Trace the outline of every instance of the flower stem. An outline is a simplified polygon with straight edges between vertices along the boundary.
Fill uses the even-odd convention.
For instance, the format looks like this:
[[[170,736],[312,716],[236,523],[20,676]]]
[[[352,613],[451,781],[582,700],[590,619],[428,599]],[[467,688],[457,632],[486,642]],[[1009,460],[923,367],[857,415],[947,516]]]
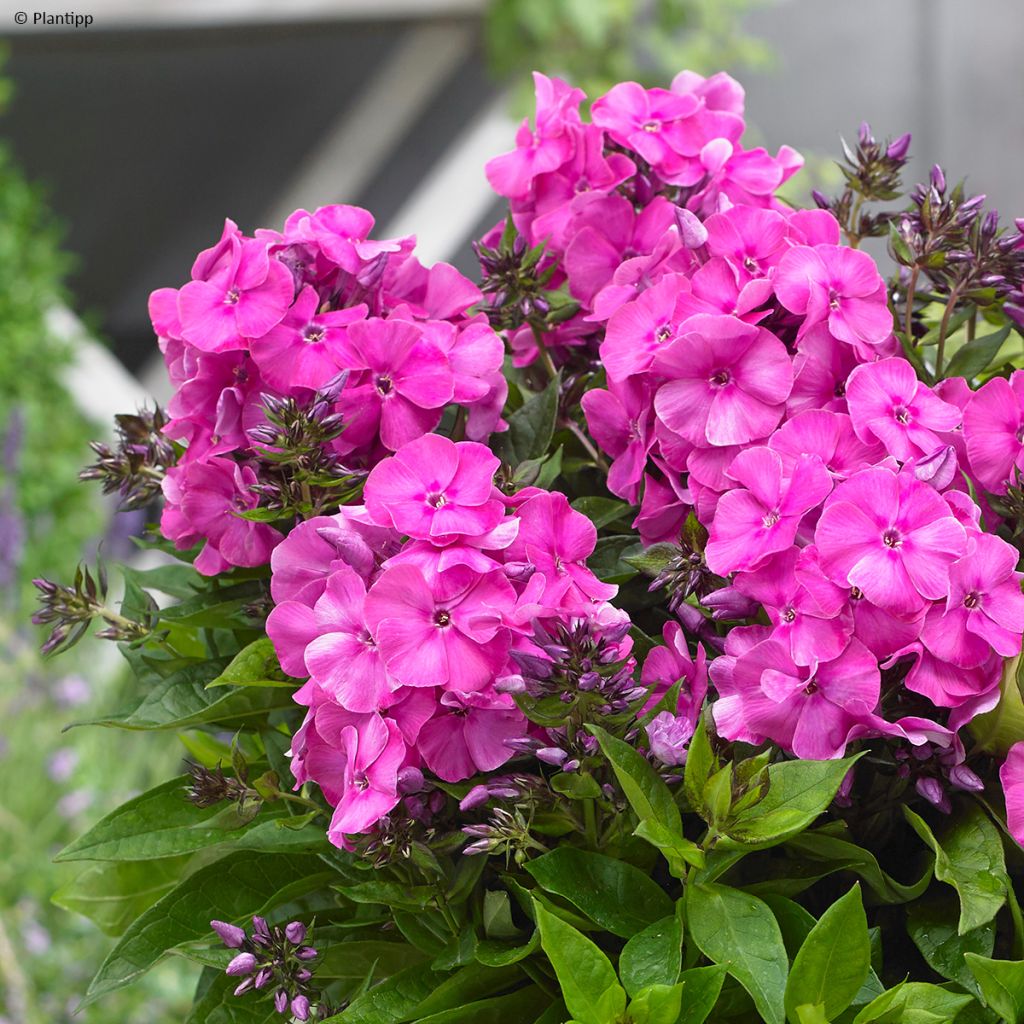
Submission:
[[[578,439],[585,450],[594,462],[597,467],[602,473],[607,474],[609,470],[609,465],[603,457],[593,445],[585,433],[574,420],[568,419],[565,424],[566,428]]]
[[[916,264],[912,269],[907,289],[904,331],[907,344],[911,345],[915,344],[912,335],[912,323],[913,307],[917,283],[920,272],[920,269]]]
[[[542,365],[544,366],[550,380],[554,380],[557,376],[558,372],[554,364],[549,351],[543,340],[543,334],[538,326],[532,321],[530,321],[530,326],[535,340]]]
[[[945,346],[949,321],[958,299],[958,291],[954,288],[951,292],[944,311],[939,330],[939,336],[937,344],[935,366],[935,375],[937,379],[941,377]]]

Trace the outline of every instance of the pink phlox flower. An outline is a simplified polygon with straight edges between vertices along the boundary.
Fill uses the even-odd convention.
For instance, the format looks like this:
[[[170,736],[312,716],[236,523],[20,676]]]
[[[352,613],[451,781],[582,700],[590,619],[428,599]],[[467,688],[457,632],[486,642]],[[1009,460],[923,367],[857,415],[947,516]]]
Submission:
[[[1000,377],[993,377],[975,393],[964,412],[963,423],[968,457],[972,471],[985,488],[996,494],[1005,494],[1008,482],[1014,482],[1016,473],[1024,470],[1024,371],[1016,370],[1008,380]]]
[[[645,473],[643,494],[639,512],[631,526],[639,532],[642,543],[646,546],[661,542],[675,542],[693,505],[690,491],[683,485],[680,476],[666,467],[664,473]]]
[[[766,436],[780,421],[792,384],[792,364],[784,345],[771,333],[730,316],[696,315],[681,325],[677,339],[658,353],[654,361],[654,371],[668,378],[655,395],[655,411],[668,427],[696,445],[740,445]]]
[[[830,211],[818,209],[798,209],[782,211],[787,221],[787,238],[791,246],[814,246],[822,244],[836,246],[841,245],[841,230],[838,220]]]
[[[699,158],[703,176],[700,189],[688,199],[686,205],[689,210],[704,214],[719,212],[726,205],[740,205],[758,208],[779,209],[783,205],[774,198],[775,191],[803,166],[803,157],[789,146],[781,146],[774,157],[761,147],[747,151],[722,136],[707,142],[700,152]]]
[[[690,70],[682,70],[674,77],[671,84],[671,91],[681,94],[692,94],[702,100],[707,109],[727,112],[742,118],[744,112],[745,94],[742,85],[725,72],[718,72],[710,76],[706,77]]]
[[[902,682],[906,689],[924,696],[935,706],[941,708],[958,708],[988,694],[993,688],[997,689],[1004,661],[992,652],[983,663],[968,669],[961,668],[932,654],[920,641],[913,641],[897,651],[883,664],[884,669],[890,667],[902,659],[911,657],[915,658]]]
[[[747,323],[756,324],[768,314],[770,310],[761,308],[773,294],[772,282],[767,278],[753,278],[736,268],[726,257],[712,257],[700,267],[690,279],[690,294],[680,294],[676,312],[678,319],[684,319],[699,313],[730,314],[742,319]]]
[[[813,550],[792,547],[773,556],[756,570],[737,574],[733,584],[738,591],[764,606],[773,627],[772,637],[787,647],[791,658],[798,666],[836,659],[845,648],[853,631],[852,615],[846,607],[846,593],[824,577],[819,568]]]
[[[852,372],[848,380],[846,397],[855,432],[866,443],[878,439],[890,454],[903,462],[914,456],[928,455],[942,444],[935,431],[951,431],[960,423],[961,413],[957,407],[942,401],[924,384],[919,381],[911,364],[901,356],[861,365]]]
[[[415,257],[411,256],[395,266],[389,263],[383,278],[382,286],[385,304],[392,309],[399,303],[410,307],[416,320],[456,321],[465,316],[470,308],[482,300],[480,288],[449,263],[439,262],[427,268]]]
[[[219,351],[246,347],[247,339],[261,337],[282,320],[294,298],[294,281],[288,269],[269,255],[266,243],[234,236],[230,240],[230,262],[220,262],[209,278],[189,281],[178,293],[178,311],[183,339],[205,351]]]
[[[859,589],[855,587],[849,593],[850,609],[852,613],[854,626],[854,636],[864,644],[880,661],[890,657],[897,651],[917,641],[920,636],[927,605],[914,612],[898,614],[877,606],[867,599]]]
[[[358,379],[342,392],[339,405],[349,424],[343,436],[369,440],[379,431],[381,443],[392,451],[434,429],[439,421],[443,407],[453,398],[454,378],[446,356],[437,346],[425,339],[421,328],[407,321],[374,319],[354,323],[347,329],[346,350],[341,362],[349,369],[360,372]]]
[[[808,409],[794,416],[778,428],[769,439],[769,447],[781,455],[785,472],[792,472],[792,468],[803,455],[817,455],[835,481],[845,479],[860,470],[881,461],[885,454],[880,444],[871,439],[867,444],[856,435],[850,416],[829,411]]]
[[[640,713],[645,714],[653,708],[674,685],[680,684],[675,715],[689,720],[692,728],[700,714],[708,689],[707,657],[704,648],[699,642],[696,647],[696,657],[691,657],[685,634],[678,622],[670,621],[664,625],[662,634],[664,645],[652,648],[645,659],[640,679],[641,685],[651,691]]]
[[[725,258],[746,280],[765,277],[778,263],[786,249],[787,220],[777,212],[742,206],[735,206],[728,210],[710,215],[704,223],[708,233],[708,250],[712,255]]]
[[[1004,657],[1010,657],[1020,652],[1024,618],[1024,595],[1021,591],[1021,573],[1016,571],[1019,554],[1016,549],[995,535],[984,533],[968,534],[967,550],[964,556],[951,564],[949,571],[949,592],[945,604],[937,604],[929,610],[922,633],[922,641],[934,655],[961,668],[971,668],[982,664],[993,651]]]
[[[1024,742],[1018,742],[1011,747],[1003,764],[998,771],[1004,794],[1008,829],[1011,835],[1020,846],[1024,847]]]
[[[856,736],[889,729],[886,722],[875,714],[880,694],[880,672],[874,656],[854,638],[836,659],[809,666],[798,666],[791,659],[784,644],[769,638],[738,657],[732,669],[731,682],[738,707],[731,709],[739,714],[744,724],[744,732],[769,739],[802,758],[827,759],[842,756],[849,741]],[[712,706],[716,724],[725,738],[733,738],[731,716],[719,712],[720,701]]]
[[[669,711],[661,711],[645,727],[649,749],[653,757],[666,766],[677,766],[685,763],[688,745],[695,730],[695,724],[685,715],[674,715]]]
[[[456,566],[427,579],[418,567],[404,563],[385,570],[370,589],[366,603],[366,623],[376,638],[388,671],[405,686],[438,686],[465,692],[482,689],[492,681],[504,663],[510,641],[504,618],[515,602],[515,593],[503,574],[495,571],[482,576],[463,566]]]
[[[846,398],[847,381],[850,374],[860,361],[854,349],[837,341],[830,333],[827,324],[818,324],[807,331],[800,339],[794,359],[794,385],[787,403],[787,414],[792,416],[809,409],[822,409],[833,412],[846,413],[848,409]]]
[[[635,377],[619,383],[610,382],[607,390],[594,389],[584,393],[581,403],[590,433],[603,451],[613,458],[607,479],[607,485],[610,491],[632,504],[637,502],[640,484],[649,453],[654,443],[654,415],[649,384]]]
[[[285,222],[284,237],[290,241],[312,241],[328,259],[350,275],[358,275],[366,263],[371,263],[384,254],[399,253],[403,247],[403,240],[370,240],[368,236],[374,225],[374,217],[366,210],[355,206],[336,204],[318,208],[314,213],[301,209],[295,211]]]
[[[825,500],[832,488],[832,480],[820,459],[812,455],[800,457],[791,474],[785,474],[781,457],[766,446],[742,450],[729,468],[729,475],[741,486],[726,493],[719,502],[710,529],[710,538],[705,554],[709,568],[723,577],[737,571],[755,569],[773,553],[784,551],[794,544],[802,521],[807,512]]]
[[[510,695],[486,690],[466,693],[446,692],[441,695],[437,712],[421,729],[417,746],[427,767],[445,782],[459,782],[481,772],[493,771],[510,759],[514,753],[505,741],[521,738],[526,734],[528,723]]]
[[[378,463],[366,480],[363,494],[367,509],[378,525],[394,527],[398,532],[439,545],[453,542],[464,536],[479,537],[495,529],[504,516],[504,506],[492,479],[501,462],[486,446],[475,442],[454,442],[438,434],[427,434],[399,448],[395,455]]]
[[[563,81],[534,72],[536,100],[535,127],[532,131],[528,120],[524,120],[516,135],[516,148],[489,161],[485,167],[487,179],[494,191],[506,197],[519,198],[528,194],[535,178],[540,174],[557,170],[574,155],[581,123],[577,107],[586,96],[581,90],[571,87]]]
[[[367,308],[365,304],[331,312],[317,313],[320,301],[315,289],[306,285],[282,321],[260,338],[254,340],[251,347],[252,354],[264,378],[274,387],[286,392],[294,387],[319,388],[339,373],[340,365],[335,355],[344,336],[347,325],[366,316]]]
[[[886,342],[892,334],[892,316],[888,308],[885,285],[872,258],[867,253],[844,246],[819,244],[815,246],[795,246],[784,255],[777,268],[774,280],[776,294],[787,311],[805,316],[801,336],[815,324],[826,322],[832,335],[839,340],[855,347],[862,358],[873,359],[873,348]]]
[[[963,526],[950,514],[948,503],[932,488],[911,475],[880,467],[863,470],[836,486],[817,525],[815,539],[826,574],[839,585],[857,587],[872,603],[897,614],[914,614],[929,600],[945,599],[948,591],[950,564],[965,552],[966,538]]]
[[[597,540],[597,532],[592,522],[583,514],[571,508],[565,495],[556,492],[538,494],[521,505],[515,512],[520,521],[518,536],[506,551],[506,563],[520,563],[534,567],[536,575],[545,582],[544,601],[553,607],[567,603],[571,605],[586,605],[593,601],[608,601],[617,593],[617,586],[600,582],[586,565],[586,559],[593,553]]]

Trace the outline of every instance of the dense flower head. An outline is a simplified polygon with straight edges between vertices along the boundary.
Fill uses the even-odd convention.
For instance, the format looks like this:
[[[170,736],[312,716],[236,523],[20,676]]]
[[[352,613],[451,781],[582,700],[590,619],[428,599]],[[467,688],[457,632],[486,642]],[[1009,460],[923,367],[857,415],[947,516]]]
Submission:
[[[181,548],[206,542],[198,566],[203,573],[264,563],[275,540],[266,524],[249,522],[244,530],[213,529],[241,501],[249,511],[258,504],[259,484],[279,488],[278,475],[268,469],[266,451],[253,441],[267,419],[268,401],[293,400],[321,417],[340,417],[339,428],[320,442],[326,456],[357,472],[368,470],[390,452],[436,429],[446,407],[455,403],[464,411],[467,437],[481,441],[504,426],[501,415],[507,388],[501,370],[504,347],[483,316],[469,312],[482,296],[478,288],[446,263],[426,268],[412,254],[414,239],[373,240],[373,216],[360,208],[340,205],[292,213],[281,231],[260,230],[250,238],[228,220],[219,241],[196,258],[188,284],[153,292],[149,309],[174,387],[165,434],[184,445],[180,459],[165,477],[165,534]],[[217,477],[237,478],[234,490],[192,466],[214,464]],[[196,479],[203,481],[201,508],[190,496]],[[223,495],[215,508],[214,493]]]
[[[271,584],[276,604],[266,624],[281,664],[290,675],[309,679],[295,697],[310,710],[293,744],[293,770],[297,781],[316,780],[336,809],[329,834],[334,842],[347,846],[348,836],[369,830],[399,803],[401,771],[422,768],[451,783],[497,769],[516,753],[509,742],[526,739],[530,727],[511,694],[523,689],[523,659],[555,664],[537,637],[564,627],[617,637],[616,659],[629,656],[621,638],[630,621],[607,604],[617,588],[600,582],[585,565],[597,539],[593,525],[560,495],[537,490],[505,498],[493,483],[498,461],[481,445],[428,434],[408,443],[376,466],[365,483],[366,506],[348,506],[332,517],[316,517],[298,525],[273,551]]]

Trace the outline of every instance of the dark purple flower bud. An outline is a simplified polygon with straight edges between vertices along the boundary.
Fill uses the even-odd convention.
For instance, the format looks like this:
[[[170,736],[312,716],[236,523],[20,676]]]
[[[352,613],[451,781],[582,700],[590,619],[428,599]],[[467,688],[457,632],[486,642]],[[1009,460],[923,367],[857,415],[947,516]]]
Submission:
[[[481,839],[466,846],[461,853],[466,856],[473,856],[490,853],[491,845],[491,839]]]
[[[296,953],[296,957],[301,960],[308,961],[318,958],[318,954],[317,950],[309,946],[303,946]]]
[[[254,986],[256,989],[260,989],[266,986],[273,977],[273,970],[269,967],[265,966],[259,970],[255,976]]]
[[[982,235],[988,238],[993,237],[998,229],[999,217],[998,211],[994,209],[989,211],[986,215],[982,225]]]
[[[305,995],[299,994],[291,1001],[291,1010],[293,1017],[302,1022],[308,1021],[310,1005],[309,1000]]]
[[[565,762],[562,766],[562,771],[566,773],[571,773],[577,770],[580,766],[580,761],[577,759],[573,759]]]
[[[265,918],[257,916],[252,917],[254,934],[265,938],[269,939],[270,935],[270,930]]]
[[[702,606],[712,609],[712,616],[716,621],[724,619],[731,620],[744,619],[756,613],[758,604],[732,587],[726,587],[706,595],[701,600]]]
[[[246,937],[246,933],[242,928],[219,920],[214,920],[210,922],[210,926],[222,941],[227,948],[240,948]]]
[[[312,972],[304,967],[295,972],[295,980],[301,984],[307,983],[312,977]]]
[[[900,161],[904,160],[909,150],[912,138],[911,133],[908,132],[900,136],[889,144],[885,155],[891,160],[896,161]]]
[[[945,793],[940,782],[936,779],[932,777],[924,777],[918,779],[915,784],[916,791],[925,799],[934,806],[941,809],[944,802],[948,803]]]
[[[489,791],[487,785],[477,785],[472,788],[459,803],[459,807],[461,811],[468,811],[487,803],[490,797]]]
[[[923,482],[928,483],[940,492],[946,489],[952,481],[959,467],[955,449],[950,444],[939,448],[927,456],[917,461],[914,467],[914,474],[917,479]]]
[[[254,980],[251,976],[243,980],[234,990],[234,996],[240,996],[244,994],[254,987]]]
[[[543,747],[536,751],[536,757],[544,763],[557,767],[562,765],[566,760],[568,756],[567,752],[557,747]]]
[[[419,792],[424,788],[424,777],[421,770],[412,766],[408,766],[398,771],[397,782],[397,789],[400,794],[407,795]]]
[[[829,198],[817,189],[813,189],[811,193],[813,201],[821,209],[829,209],[831,205]]]
[[[874,143],[874,141],[869,123],[864,121],[859,125],[858,139],[861,146],[868,146]]]
[[[1018,326],[1024,328],[1024,305],[1006,302],[1002,307],[1005,314],[1011,318]]]
[[[930,177],[931,184],[940,195],[945,192],[946,186],[946,181],[944,173],[941,167],[937,163],[931,168]]]
[[[257,967],[257,959],[252,953],[244,952],[235,956],[229,963],[226,968],[225,973],[231,976],[240,976],[250,974]]]
[[[294,921],[286,925],[285,930],[285,936],[288,941],[295,945],[299,945],[305,940],[307,928],[302,922]]]
[[[276,1012],[283,1014],[288,1009],[288,994],[284,989],[280,989],[275,993],[274,1000],[274,1005]]]

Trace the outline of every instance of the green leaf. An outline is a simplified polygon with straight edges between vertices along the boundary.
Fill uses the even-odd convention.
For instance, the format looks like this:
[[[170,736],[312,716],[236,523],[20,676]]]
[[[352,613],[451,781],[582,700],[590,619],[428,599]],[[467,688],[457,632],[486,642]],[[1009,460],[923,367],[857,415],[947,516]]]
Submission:
[[[104,933],[113,936],[120,936],[136,918],[175,886],[188,863],[189,857],[175,857],[144,863],[118,863],[92,865],[56,891],[51,900],[56,905],[90,918]]]
[[[573,800],[601,798],[602,793],[601,788],[593,776],[586,772],[560,773],[551,777],[549,781],[553,791],[566,796]]]
[[[550,1003],[550,997],[536,986],[529,986],[507,995],[480,1001],[470,1002],[464,1005],[430,1015],[416,1018],[416,1024],[507,1024],[511,1021],[530,1021]]]
[[[119,861],[145,861],[189,853],[208,847],[226,844],[236,845],[248,838],[247,848],[269,849],[285,846],[294,852],[323,846],[322,829],[316,827],[293,829],[283,827],[277,823],[288,811],[282,806],[265,808],[257,818],[242,816],[234,805],[198,808],[184,797],[189,776],[179,776],[123,804],[62,850],[55,859],[59,861],[94,860]]]
[[[652,578],[657,576],[681,554],[681,548],[675,544],[660,542],[644,548],[638,553],[629,555],[624,559],[632,566]]]
[[[524,867],[545,891],[565,898],[604,929],[627,939],[673,912],[673,903],[661,887],[636,867],[623,861],[599,854],[570,847],[562,847],[528,862]]]
[[[792,900],[774,893],[766,893],[760,896],[772,911],[779,925],[788,954],[791,959],[795,957],[806,939],[817,923],[812,914],[799,904]]]
[[[75,726],[94,725],[132,730],[157,730],[182,729],[209,722],[216,722],[226,728],[265,718],[270,711],[294,706],[290,690],[274,688],[232,688],[208,691],[206,687],[226,666],[222,658],[189,665],[156,682],[134,707],[117,714],[75,723]]]
[[[234,629],[241,628],[253,628],[256,623],[246,613],[246,607],[265,596],[264,585],[254,579],[201,593],[178,604],[160,610],[160,622],[172,623],[182,626],[191,626],[209,629],[216,628]]]
[[[651,819],[645,819],[635,829],[634,834],[657,848],[667,860],[670,870],[674,877],[683,878],[687,872],[687,864],[702,868],[705,863],[704,852],[697,844],[669,830]]]
[[[720,964],[706,967],[694,968],[683,972],[680,976],[680,980],[684,987],[684,997],[682,1011],[678,1024],[702,1024],[708,1018],[718,999],[726,973],[726,968]]]
[[[550,381],[543,391],[533,396],[508,417],[509,430],[499,437],[500,456],[514,468],[529,459],[539,459],[546,454],[553,438],[557,418],[560,387],[560,377]]]
[[[681,834],[681,815],[669,789],[650,764],[630,745],[611,736],[598,726],[590,725],[586,728],[597,738],[602,751],[611,764],[621,789],[640,820],[652,819],[671,832]]]
[[[232,854],[201,869],[183,880],[136,919],[104,961],[90,985],[83,1006],[129,983],[155,965],[169,951],[180,944],[210,938],[209,920],[234,921],[265,912],[275,906],[321,887],[329,881],[332,873],[324,871],[325,864],[316,857],[299,855],[273,855],[245,852]]]
[[[687,925],[696,945],[712,962],[723,965],[750,995],[766,1024],[782,1024],[785,1019],[784,999],[788,972],[788,959],[778,924],[768,906],[761,900],[739,890],[716,884],[688,885],[686,899]]]
[[[967,953],[984,956],[992,956],[996,928],[993,920],[960,936],[957,929],[958,909],[955,898],[947,888],[911,905],[907,912],[907,931],[930,967],[943,977],[979,995],[980,989],[964,958]]]
[[[848,870],[858,874],[883,902],[891,904],[906,903],[919,897],[930,883],[932,872],[929,866],[915,883],[907,884],[899,883],[882,870],[873,854],[851,842],[822,832],[800,834],[788,840],[786,846],[804,857],[831,865],[829,871]]]
[[[1007,324],[1000,330],[967,343],[956,351],[944,369],[942,376],[948,378],[958,376],[970,379],[975,377],[987,368],[997,356],[1010,333],[1011,325]]]
[[[629,939],[621,952],[618,965],[621,982],[630,997],[634,997],[643,989],[652,985],[674,985],[678,980],[681,967],[682,925],[674,913],[652,924]]]
[[[496,967],[505,966],[522,961],[535,952],[540,948],[540,932],[535,929],[526,943],[517,945],[495,940],[478,940],[474,953],[476,959],[479,963],[489,966]]]
[[[404,909],[421,909],[430,905],[435,901],[437,894],[435,887],[427,885],[410,886],[402,883],[385,881],[370,881],[368,882],[336,886],[337,890],[354,902],[362,904],[377,904]]]
[[[629,1004],[629,1020],[634,1024],[676,1024],[680,1015],[683,991],[683,984],[668,985],[656,984],[641,990]]]
[[[777,844],[807,829],[832,801],[846,774],[862,754],[843,759],[819,761],[793,760],[770,765],[767,770],[769,781],[768,791],[760,801],[736,816],[727,829],[729,839],[762,849]]]
[[[601,496],[585,496],[575,500],[571,504],[572,508],[588,517],[596,528],[600,529],[633,512],[633,507],[625,502]]]
[[[401,941],[359,940],[337,942],[323,947],[321,929],[317,928],[314,937],[321,954],[316,963],[316,977],[321,980],[334,980],[359,981],[368,975],[372,969],[374,977],[385,978],[398,973],[414,963],[420,962],[423,958],[418,951]]]
[[[921,838],[935,853],[935,877],[955,888],[960,896],[961,910],[957,933],[963,935],[993,919],[1006,900],[1006,872],[1002,841],[998,830],[978,804],[970,802],[963,805],[959,814],[944,829],[941,839],[937,838],[924,820],[907,807],[903,807],[904,815]]]
[[[587,567],[602,581],[607,583],[622,584],[637,576],[638,572],[628,559],[642,550],[642,546],[633,534],[608,536],[598,539],[594,552],[587,560]]]
[[[535,903],[534,910],[541,935],[541,944],[555,971],[566,1006],[573,1018],[583,1024],[614,1024],[623,1013],[626,1005],[626,994],[619,984],[612,964],[596,945],[575,929],[547,911],[540,903]]]
[[[974,1000],[969,994],[959,994],[928,983],[903,982],[879,996],[861,1010],[854,1019],[853,1024],[951,1024],[963,1008]]]
[[[985,1003],[999,1014],[1007,1024],[1024,1024],[1024,961],[1016,960],[1010,961],[996,960],[968,951],[964,956],[969,968],[980,987]]]
[[[524,978],[521,970],[513,965],[495,968],[475,963],[471,963],[440,982],[434,990],[420,1002],[410,1014],[411,1018],[420,1019],[461,1007],[467,1004],[499,994]]]
[[[287,676],[281,669],[272,641],[267,637],[262,637],[244,648],[234,657],[221,674],[208,684],[208,688],[227,686],[289,687],[293,689],[298,688],[299,682]]]
[[[431,969],[429,965],[417,964],[399,972],[376,985],[358,997],[342,1012],[327,1019],[323,1024],[397,1024],[411,1019],[416,1009],[437,987],[444,976]]]
[[[790,971],[785,998],[787,1013],[792,1024],[800,1024],[797,1008],[805,1005],[823,1006],[826,1019],[833,1019],[850,1005],[867,977],[870,967],[870,945],[866,917],[858,884],[826,910],[801,946]]]
[[[703,806],[703,793],[709,779],[718,769],[718,762],[713,752],[707,730],[709,711],[706,707],[697,724],[689,745],[684,770],[684,790],[691,807],[698,812]]]

